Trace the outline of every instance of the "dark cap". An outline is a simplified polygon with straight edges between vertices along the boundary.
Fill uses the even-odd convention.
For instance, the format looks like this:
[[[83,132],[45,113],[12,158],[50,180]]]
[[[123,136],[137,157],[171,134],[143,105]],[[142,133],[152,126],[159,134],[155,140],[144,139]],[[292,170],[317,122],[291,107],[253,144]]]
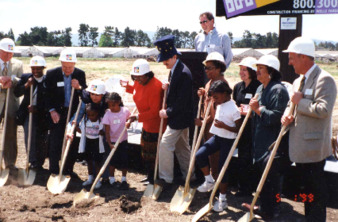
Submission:
[[[161,62],[167,60],[171,58],[175,55],[182,55],[176,49],[174,45],[175,36],[171,35],[167,35],[155,41],[154,44],[160,53],[158,56],[157,61],[157,62]]]

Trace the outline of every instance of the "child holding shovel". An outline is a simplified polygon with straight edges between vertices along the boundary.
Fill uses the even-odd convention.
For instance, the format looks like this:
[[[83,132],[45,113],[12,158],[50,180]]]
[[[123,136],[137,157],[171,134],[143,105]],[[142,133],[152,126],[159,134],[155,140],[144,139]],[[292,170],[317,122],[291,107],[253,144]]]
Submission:
[[[108,104],[108,109],[104,116],[102,121],[104,125],[105,129],[106,140],[112,150],[114,147],[114,145],[122,131],[125,129],[126,122],[130,115],[129,110],[123,106],[122,100],[119,94],[115,92],[107,94],[106,100]],[[122,173],[121,185],[118,187],[123,190],[128,188],[128,184],[126,180],[128,161],[127,144],[127,132],[125,131],[121,141],[114,155],[111,160],[109,170],[109,181],[111,185],[116,186],[116,180],[114,175],[116,166],[120,166]]]
[[[210,172],[208,158],[208,156],[220,150],[219,165],[219,169],[221,169],[228,155],[241,124],[241,118],[240,113],[235,103],[231,98],[232,90],[226,82],[218,80],[213,83],[209,89],[208,93],[212,98],[216,107],[216,112],[214,122],[210,129],[210,133],[215,134],[211,138],[200,147],[196,154],[196,161],[198,166],[199,166],[205,177],[205,182],[196,189],[200,192],[207,192],[213,189],[215,181]],[[215,202],[214,207],[214,211],[220,212],[227,208],[226,196],[227,184],[227,174],[225,174],[220,185],[220,192],[218,201]]]

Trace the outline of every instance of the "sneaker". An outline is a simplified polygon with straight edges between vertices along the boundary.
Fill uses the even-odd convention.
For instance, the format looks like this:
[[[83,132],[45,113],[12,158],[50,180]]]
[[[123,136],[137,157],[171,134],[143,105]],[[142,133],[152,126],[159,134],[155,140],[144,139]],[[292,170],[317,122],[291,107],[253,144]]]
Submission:
[[[228,206],[227,204],[227,200],[226,199],[224,200],[218,199],[215,203],[213,209],[215,212],[221,212],[225,210]]]
[[[94,189],[98,189],[101,188],[102,184],[100,180],[99,180],[95,186]]]
[[[109,183],[112,185],[116,182],[115,179],[116,178],[110,177],[109,179]]]
[[[196,189],[200,192],[207,192],[211,191],[214,187],[215,182],[214,184],[214,182],[210,182],[206,181]]]
[[[120,190],[128,190],[129,188],[129,184],[125,181],[123,181],[119,187]]]
[[[93,183],[93,179],[91,178],[90,178],[81,184],[83,185],[81,186],[87,186],[92,184]]]

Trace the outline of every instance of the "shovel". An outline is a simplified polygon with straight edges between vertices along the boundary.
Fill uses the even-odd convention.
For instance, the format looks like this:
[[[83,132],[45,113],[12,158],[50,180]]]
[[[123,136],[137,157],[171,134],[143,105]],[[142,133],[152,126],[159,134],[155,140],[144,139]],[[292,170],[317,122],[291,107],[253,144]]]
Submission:
[[[252,110],[250,107],[241,126],[238,133],[225,162],[218,177],[216,182],[209,200],[209,203],[207,204],[196,213],[191,221],[195,222],[197,221],[211,210],[213,206],[213,201],[214,197],[228,166],[241,136],[247,122],[251,114]],[[254,98],[258,97],[257,93]]]
[[[196,124],[195,126],[193,139],[192,143],[193,141],[192,146],[192,150],[195,147],[197,138],[198,131],[198,127]],[[203,96],[201,94],[199,101],[198,108],[197,117],[195,118],[200,118],[201,107],[202,103]],[[192,152],[191,154],[191,159],[192,157]]]
[[[67,124],[69,121],[71,113],[71,109],[73,102],[74,93],[75,89],[72,87],[70,100],[69,105],[69,107],[67,115],[66,123],[66,127],[67,129]],[[65,149],[66,141],[67,130],[65,130],[63,142],[62,147],[62,152],[61,156],[65,155],[64,154]]]
[[[150,197],[155,200],[157,200],[163,189],[163,187],[157,184],[151,184],[149,183],[146,188],[143,195],[145,197]],[[161,119],[159,131],[158,141],[157,146],[157,150],[155,163],[154,176],[154,182],[156,181],[157,177],[158,166],[159,160],[159,146],[161,141],[163,130],[163,124],[164,120],[162,117]],[[165,90],[164,93],[163,101],[162,105],[162,109],[166,108],[165,107],[166,102],[167,90]]]
[[[70,138],[67,140],[66,147],[64,153],[62,157],[61,167],[60,168],[59,175],[52,174],[49,178],[47,183],[47,187],[50,192],[54,194],[59,194],[63,193],[66,189],[70,180],[70,176],[66,176],[62,175],[63,170],[71,143],[72,140]],[[81,99],[80,101],[77,108],[76,115],[74,119],[75,123],[72,125],[71,130],[72,135],[74,131],[76,126],[76,122],[78,117],[82,102]]]
[[[95,179],[94,183],[93,183],[89,192],[88,192],[84,189],[82,189],[80,193],[76,194],[75,198],[74,196],[73,206],[76,206],[76,204],[84,200],[91,200],[96,198],[99,196],[96,196],[93,192],[95,187],[105,170],[114,154],[123,136],[127,129],[127,127],[125,127],[123,131],[121,133],[118,139],[115,144],[113,149],[111,150],[109,155],[105,161],[104,165],[101,168],[98,174]],[[136,112],[137,108],[135,107],[132,113],[132,115]]]
[[[195,163],[195,156],[198,149],[200,145],[204,132],[206,126],[207,118],[205,118],[202,124],[202,126],[197,140],[192,153],[189,166],[188,174],[186,178],[185,187],[181,186],[176,191],[174,196],[171,201],[170,206],[170,210],[173,212],[177,212],[181,214],[185,212],[188,208],[191,203],[193,198],[196,191],[196,188],[190,188],[190,182],[192,171],[194,167]],[[212,106],[212,102],[209,102],[205,115],[207,117],[209,114],[211,106]]]
[[[26,165],[26,169],[18,169],[18,181],[19,185],[24,186],[28,186],[33,184],[36,176],[36,171],[31,169],[29,169],[29,159],[31,146],[32,128],[32,124],[33,116],[32,112],[29,112],[29,123],[28,128],[29,126],[28,133],[27,152],[27,158]],[[33,85],[31,85],[30,88],[30,105],[32,106]]]
[[[262,189],[270,169],[275,156],[278,148],[280,144],[281,140],[285,133],[283,133],[287,130],[287,126],[285,125],[283,125],[279,134],[272,150],[266,166],[263,173],[259,183],[254,197],[250,207],[250,212],[248,212],[242,217],[237,221],[242,222],[247,222],[251,221],[254,217],[254,212],[253,214],[254,207]],[[293,114],[295,107],[295,106],[292,102],[291,104],[288,115],[289,116]]]
[[[5,136],[7,124],[8,112],[8,104],[10,92],[10,88],[8,88],[6,94],[5,112],[4,115],[4,125],[2,135],[1,145],[1,149],[2,149],[0,153],[0,187],[4,186],[4,185],[7,181],[9,174],[9,169],[3,169],[2,167],[2,163],[4,150],[5,140]]]

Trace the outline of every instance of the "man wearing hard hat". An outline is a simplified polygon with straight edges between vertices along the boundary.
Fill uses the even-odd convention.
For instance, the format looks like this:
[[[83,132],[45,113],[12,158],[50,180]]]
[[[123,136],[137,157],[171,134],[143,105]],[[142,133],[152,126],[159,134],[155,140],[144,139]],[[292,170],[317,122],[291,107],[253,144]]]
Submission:
[[[27,142],[29,133],[29,112],[33,113],[32,117],[33,116],[31,132],[31,142],[29,158],[30,168],[38,170],[41,169],[45,159],[47,151],[47,139],[48,131],[47,118],[47,113],[44,106],[46,98],[45,91],[44,82],[45,78],[44,74],[44,70],[46,66],[46,62],[44,58],[40,56],[34,56],[30,61],[30,65],[32,73],[23,74],[20,80],[15,88],[14,93],[17,97],[24,96],[17,112],[16,119],[18,125],[23,125],[25,137],[25,141],[26,147],[28,146]],[[30,87],[33,86],[32,101],[32,105],[30,102]]]
[[[1,83],[0,92],[0,123],[4,116],[5,112],[6,89],[12,89],[9,90],[8,113],[7,125],[5,135],[5,144],[3,148],[4,150],[4,160],[6,168],[14,169],[17,156],[17,126],[15,122],[15,114],[19,106],[19,100],[13,93],[13,89],[19,80],[23,72],[23,67],[22,63],[18,60],[12,58],[15,51],[15,45],[13,39],[5,38],[0,41],[0,85]]]
[[[46,100],[46,107],[50,114],[49,116],[50,120],[50,133],[49,160],[50,164],[49,169],[52,174],[59,174],[59,161],[61,157],[62,147],[65,130],[67,116],[69,108],[71,108],[71,117],[75,114],[79,101],[79,96],[87,86],[86,83],[85,72],[75,67],[77,60],[75,51],[71,49],[66,49],[61,52],[59,60],[61,61],[61,66],[47,71],[46,78],[46,93],[48,100]],[[76,150],[73,152],[69,152],[64,172],[67,175],[73,175],[73,167],[75,160]],[[70,105],[72,87],[74,90],[73,102]]]
[[[297,106],[293,115],[288,116],[289,109],[286,110],[282,118],[282,124],[290,126],[289,145],[289,154],[291,161],[296,163],[296,167],[301,175],[301,180],[305,188],[304,193],[309,197],[305,204],[305,216],[307,221],[326,221],[326,209],[328,194],[325,180],[324,169],[326,158],[331,155],[330,143],[332,115],[337,93],[337,88],[333,77],[328,73],[317,66],[314,61],[315,53],[315,46],[313,41],[304,37],[298,37],[290,43],[288,49],[282,52],[289,53],[289,65],[293,65],[295,72],[301,76],[295,80],[293,84],[294,93],[291,97],[291,101]]]

